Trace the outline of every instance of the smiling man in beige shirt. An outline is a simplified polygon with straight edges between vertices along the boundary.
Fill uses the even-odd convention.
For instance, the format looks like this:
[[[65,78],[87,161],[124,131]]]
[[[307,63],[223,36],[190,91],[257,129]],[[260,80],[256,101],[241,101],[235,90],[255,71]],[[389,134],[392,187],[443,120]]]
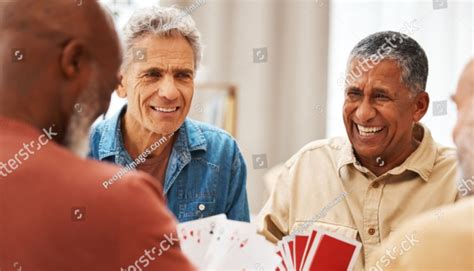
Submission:
[[[474,151],[472,147],[474,136],[474,58],[466,67],[459,82],[456,93],[453,97],[458,109],[458,119],[453,134],[454,141],[458,149],[458,155],[463,177],[458,178],[459,182],[457,187],[461,196],[466,196],[466,198],[454,204],[428,212],[406,223],[396,234],[392,235],[374,255],[368,266],[367,271],[399,270],[474,270],[474,156]],[[401,248],[400,244],[404,241],[404,236],[413,233],[416,242],[411,246]]]
[[[455,185],[456,167],[456,154],[454,149],[441,146],[434,141],[429,130],[419,122],[428,110],[429,97],[425,90],[428,71],[428,62],[424,51],[416,41],[401,33],[388,31],[376,33],[360,41],[350,53],[346,78],[343,118],[349,140],[342,138],[320,140],[310,143],[304,147],[286,163],[278,178],[268,201],[259,216],[260,231],[270,240],[275,242],[288,234],[307,233],[316,226],[362,242],[363,248],[354,268],[361,271],[371,254],[391,232],[396,231],[401,222],[422,212],[455,201],[457,197]]]

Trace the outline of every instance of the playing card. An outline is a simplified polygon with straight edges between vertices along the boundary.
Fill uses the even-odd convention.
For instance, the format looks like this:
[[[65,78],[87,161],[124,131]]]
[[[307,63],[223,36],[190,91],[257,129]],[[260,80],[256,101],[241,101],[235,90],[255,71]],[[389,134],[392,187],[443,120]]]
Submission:
[[[278,249],[276,253],[279,257],[280,258],[280,262],[276,270],[277,271],[286,271],[287,269],[287,268],[285,264],[284,259],[282,255],[282,251],[278,248],[276,249]]]
[[[284,259],[285,264],[289,271],[290,270],[294,270],[295,268],[293,258],[293,248],[294,236],[286,236],[282,238],[281,245],[283,249],[282,251],[282,255]]]
[[[309,237],[310,236],[302,235],[295,235],[295,237],[293,245],[293,258],[295,269],[296,270],[300,270],[305,250]]]
[[[300,265],[300,270],[302,269],[306,261],[308,255],[310,251],[313,246],[315,240],[317,236],[318,231],[315,229],[313,229],[311,233],[309,235],[304,251],[302,259]],[[314,251],[313,252],[314,254]]]
[[[220,263],[222,259],[225,259],[225,255],[235,246],[240,247],[246,246],[248,241],[249,237],[257,234],[257,227],[254,225],[246,222],[234,221],[230,220],[226,220],[221,222],[216,225],[216,230],[215,234],[211,238],[208,249],[204,257],[204,263],[207,268],[212,268]]]
[[[361,243],[355,240],[351,240],[333,233],[321,232],[319,229],[319,238],[317,237],[315,241],[317,247],[316,248],[313,254],[309,254],[303,270],[319,271],[320,270],[330,270],[339,271],[352,270],[353,268],[361,247]]]
[[[196,266],[201,266],[199,265],[203,263],[203,259],[208,249],[209,245],[211,239],[214,234],[214,230],[220,222],[226,221],[226,217],[224,213],[219,215],[213,216],[197,220],[181,223],[178,225],[177,229],[178,237],[180,240],[181,249]]]
[[[201,270],[274,270],[282,261],[280,257],[276,254],[276,247],[262,236],[257,234],[257,229],[255,225],[245,222],[227,220],[225,215],[219,215],[198,220],[186,222],[179,224],[177,230],[183,252],[191,261],[196,266]],[[281,271],[286,271],[286,269],[281,269]]]
[[[254,235],[247,239],[245,246],[235,246],[231,248],[228,253],[225,261],[221,260],[219,264],[215,265],[210,269],[219,270],[274,270],[281,260],[275,253],[275,246],[269,242],[257,235]]]

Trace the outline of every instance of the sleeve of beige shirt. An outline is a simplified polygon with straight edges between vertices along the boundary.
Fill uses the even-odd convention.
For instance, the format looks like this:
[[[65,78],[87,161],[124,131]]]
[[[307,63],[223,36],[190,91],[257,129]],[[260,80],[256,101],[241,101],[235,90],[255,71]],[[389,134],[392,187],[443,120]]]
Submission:
[[[270,241],[275,243],[283,237],[289,234],[289,215],[291,195],[290,190],[290,175],[288,167],[285,165],[278,176],[274,186],[271,190],[270,197],[261,211],[257,219],[258,231]]]

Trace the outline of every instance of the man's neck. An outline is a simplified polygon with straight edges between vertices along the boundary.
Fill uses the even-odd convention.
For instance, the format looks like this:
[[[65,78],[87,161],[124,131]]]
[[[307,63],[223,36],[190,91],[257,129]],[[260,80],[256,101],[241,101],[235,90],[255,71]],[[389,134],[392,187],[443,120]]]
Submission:
[[[415,128],[411,137],[411,141],[405,144],[409,144],[409,147],[400,152],[384,156],[376,157],[363,157],[356,154],[357,158],[362,165],[368,169],[378,177],[389,171],[394,168],[403,164],[406,160],[418,147],[420,145],[423,138],[423,132],[420,133],[420,131],[415,132]]]
[[[132,158],[135,159],[139,156],[148,148],[154,144],[158,147],[147,157],[152,157],[159,156],[164,151],[169,144],[173,144],[178,134],[170,135],[158,134],[151,132],[134,120],[129,116],[125,113],[122,117],[122,122],[121,126],[123,139],[124,144],[127,151]]]

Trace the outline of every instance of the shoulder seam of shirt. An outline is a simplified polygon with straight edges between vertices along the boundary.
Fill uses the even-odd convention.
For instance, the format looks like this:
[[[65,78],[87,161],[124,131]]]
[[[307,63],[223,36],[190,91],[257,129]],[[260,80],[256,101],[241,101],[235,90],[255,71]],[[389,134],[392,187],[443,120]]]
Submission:
[[[316,140],[309,143],[308,143],[300,149],[300,150],[284,163],[286,168],[291,168],[296,162],[298,160],[306,153],[320,149],[324,147],[328,147],[333,144],[335,144],[334,140],[335,141],[340,141],[341,144],[339,146],[346,144],[345,139],[344,137],[332,137],[334,138],[322,139]],[[337,149],[339,150],[335,150],[335,151],[339,151],[342,149]]]

